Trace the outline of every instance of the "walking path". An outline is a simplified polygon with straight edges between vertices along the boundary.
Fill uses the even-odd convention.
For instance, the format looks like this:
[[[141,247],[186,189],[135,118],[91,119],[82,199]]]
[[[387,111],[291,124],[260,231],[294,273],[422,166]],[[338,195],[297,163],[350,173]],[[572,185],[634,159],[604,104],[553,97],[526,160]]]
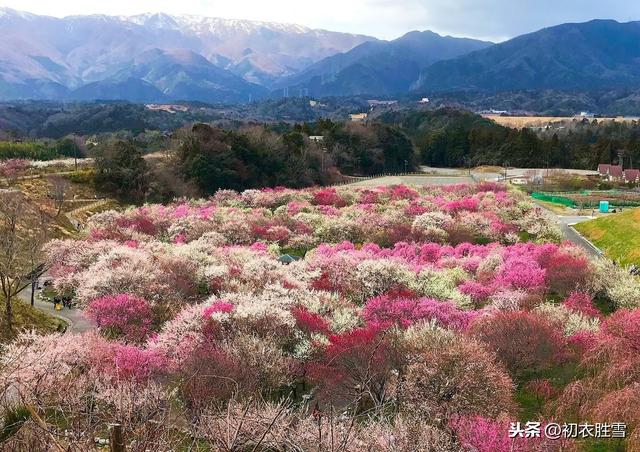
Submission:
[[[90,204],[80,207],[66,213],[65,215],[69,221],[74,227],[78,231],[83,228],[84,224],[77,216],[77,215],[87,211],[101,207],[107,204],[112,201],[107,198],[95,201]]]
[[[403,184],[406,185],[444,185],[464,183],[473,183],[474,179],[467,175],[421,175],[407,175],[385,176],[376,178],[372,178],[354,182],[347,185],[358,187],[366,187],[387,186]]]
[[[559,226],[565,238],[585,250],[588,255],[593,258],[600,258],[604,256],[604,253],[579,233],[573,226],[573,225],[596,218],[591,216],[567,215],[560,215],[544,206],[545,205],[538,204],[539,206],[544,208],[556,218]]]
[[[34,307],[39,310],[66,322],[68,326],[65,333],[82,333],[94,329],[95,327],[89,320],[85,318],[81,310],[73,308],[64,308],[59,311],[55,310],[55,307],[53,303],[41,300],[36,295],[34,302]],[[31,288],[29,287],[21,292],[19,296],[22,301],[30,305],[31,295]]]
[[[604,253],[578,232],[573,226],[574,225],[581,222],[591,220],[595,217],[570,217],[558,216],[561,230],[567,239],[585,250],[587,254],[594,258],[599,258],[604,256]]]

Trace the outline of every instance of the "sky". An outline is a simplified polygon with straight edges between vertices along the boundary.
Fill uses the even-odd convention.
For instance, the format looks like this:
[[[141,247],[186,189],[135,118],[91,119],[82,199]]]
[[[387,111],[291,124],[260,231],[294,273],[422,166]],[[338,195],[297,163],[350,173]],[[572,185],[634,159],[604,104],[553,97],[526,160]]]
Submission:
[[[291,23],[330,30],[365,34],[384,39],[393,39],[413,30],[431,30],[442,34],[500,41],[545,27],[566,22],[581,22],[597,18],[623,21],[640,20],[640,2],[636,0],[328,0],[317,1],[297,0],[66,0],[49,1],[40,0],[0,0],[0,5],[37,14],[44,14],[58,17],[87,14],[132,15],[147,12],[162,12],[170,14],[190,14],[217,17]]]

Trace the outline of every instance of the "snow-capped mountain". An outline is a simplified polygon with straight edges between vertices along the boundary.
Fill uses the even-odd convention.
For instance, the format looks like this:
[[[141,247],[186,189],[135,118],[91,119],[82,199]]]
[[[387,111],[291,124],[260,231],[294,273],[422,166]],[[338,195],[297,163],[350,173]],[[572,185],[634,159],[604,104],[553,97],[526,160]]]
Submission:
[[[110,92],[105,87],[117,86],[119,93],[138,90],[143,86],[147,97],[186,99],[233,101],[259,96],[278,78],[291,75],[326,57],[345,51],[374,38],[365,36],[311,29],[297,25],[214,18],[184,15],[148,14],[126,17],[95,15],[58,18],[37,15],[0,7],[0,98],[85,98]]]

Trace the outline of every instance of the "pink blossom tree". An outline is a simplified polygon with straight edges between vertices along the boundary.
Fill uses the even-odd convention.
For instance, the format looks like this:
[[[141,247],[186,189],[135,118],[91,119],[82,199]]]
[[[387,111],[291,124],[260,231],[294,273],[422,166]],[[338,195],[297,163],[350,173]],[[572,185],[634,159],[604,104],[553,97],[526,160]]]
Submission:
[[[150,334],[153,321],[153,314],[146,300],[127,294],[119,294],[117,295],[101,297],[94,300],[90,303],[85,311],[85,315],[90,319],[95,322],[97,326],[105,336],[116,339],[121,338],[128,341],[135,342],[141,342]]]

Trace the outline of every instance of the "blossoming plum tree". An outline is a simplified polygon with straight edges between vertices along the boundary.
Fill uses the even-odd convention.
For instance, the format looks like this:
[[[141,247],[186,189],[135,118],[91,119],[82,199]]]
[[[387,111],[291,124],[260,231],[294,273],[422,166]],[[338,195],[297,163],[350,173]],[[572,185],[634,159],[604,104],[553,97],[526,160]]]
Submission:
[[[469,185],[410,187],[267,189],[237,192],[221,190],[207,200],[185,200],[93,215],[83,239],[50,241],[46,249],[54,290],[72,295],[100,332],[44,336],[26,333],[0,351],[0,417],[4,414],[2,402],[16,396],[35,407],[53,437],[70,449],[87,450],[109,421],[120,420],[142,450],[179,450],[189,448],[175,431],[211,450],[328,450],[340,443],[340,450],[479,450],[555,450],[553,444],[505,438],[508,424],[519,412],[515,396],[525,390],[536,397],[538,412],[568,419],[608,419],[616,412],[630,427],[629,447],[636,447],[638,384],[638,286],[634,278],[601,262],[592,262],[577,247],[564,243],[550,218],[521,194],[494,182]],[[569,363],[563,378],[577,365],[581,366],[571,382],[553,377],[558,364]],[[24,425],[16,439],[37,445],[37,437]],[[592,300],[610,300],[614,315],[604,315]],[[64,412],[64,430],[58,421]]]

